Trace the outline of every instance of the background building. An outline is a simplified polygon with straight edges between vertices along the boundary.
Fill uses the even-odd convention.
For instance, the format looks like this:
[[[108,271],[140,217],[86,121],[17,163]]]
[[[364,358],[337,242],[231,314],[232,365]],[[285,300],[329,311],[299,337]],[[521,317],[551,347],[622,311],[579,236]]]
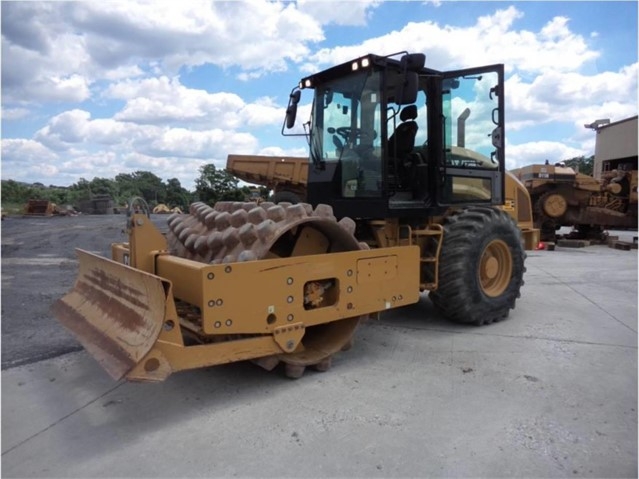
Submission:
[[[593,128],[596,132],[596,141],[593,174],[595,178],[600,179],[602,172],[609,171],[616,169],[621,169],[626,171],[637,170],[638,154],[638,117],[634,116],[626,119],[611,123],[602,120],[598,120],[589,125],[584,125],[588,128]]]

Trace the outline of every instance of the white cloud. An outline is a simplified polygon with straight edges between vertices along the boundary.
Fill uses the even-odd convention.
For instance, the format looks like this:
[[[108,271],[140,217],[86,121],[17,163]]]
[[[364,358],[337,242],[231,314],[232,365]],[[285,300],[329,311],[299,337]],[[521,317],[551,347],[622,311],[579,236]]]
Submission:
[[[347,2],[334,0],[298,0],[297,4],[300,11],[308,15],[324,25],[328,24],[360,26],[366,25],[368,19],[372,10],[381,5],[381,0],[365,0],[351,1]]]
[[[252,133],[214,128],[199,130],[149,124],[139,124],[108,118],[93,119],[87,110],[73,109],[55,116],[35,134],[34,140],[3,140],[2,146],[3,164],[3,177],[17,179],[28,175],[55,177],[58,184],[69,184],[81,178],[106,177],[112,178],[119,173],[140,170],[152,171],[163,179],[179,177],[186,187],[192,187],[192,181],[198,174],[197,169],[203,164],[212,162],[219,167],[224,167],[228,153],[255,154],[259,149],[259,142]],[[270,99],[262,99],[255,105],[259,108],[269,108]],[[37,169],[24,170],[23,166],[26,161],[37,165]]]
[[[538,32],[513,29],[516,22],[524,16],[514,5],[479,18],[472,27],[463,27],[437,24],[431,21],[407,23],[401,30],[366,40],[360,44],[322,49],[310,56],[303,66],[304,71],[313,72],[330,65],[338,64],[368,53],[389,54],[399,51],[422,52],[427,55],[427,65],[437,69],[463,68],[475,65],[504,63],[508,69],[529,72],[542,72],[548,70],[571,71],[598,57],[598,52],[590,50],[583,37],[570,31],[567,19],[562,17],[553,18]]]
[[[2,139],[1,143],[2,163],[2,175],[3,179],[13,179],[19,181],[27,181],[31,178],[41,178],[44,176],[49,177],[57,174],[57,169],[54,164],[60,159],[56,153],[37,141],[33,140],[19,139]]]
[[[5,100],[18,102],[27,97],[31,101],[82,101],[88,97],[88,87],[100,79],[112,80],[129,76],[140,76],[144,71],[174,74],[182,67],[192,67],[208,63],[225,68],[236,67],[248,77],[258,77],[268,72],[287,70],[288,61],[299,61],[311,53],[307,45],[324,40],[321,24],[309,14],[300,11],[294,3],[247,0],[242,2],[152,2],[146,1],[80,2],[10,2],[3,4],[3,33],[2,78]],[[354,5],[345,8],[357,18],[373,4]]]
[[[75,110],[68,111],[54,117],[50,120],[48,125],[36,133],[35,138],[44,143],[57,148],[63,149],[65,144],[72,143],[78,143],[82,141],[86,138],[87,123],[90,119],[90,112],[75,109]]]
[[[76,145],[90,144],[113,145],[125,145],[128,141],[138,137],[143,128],[137,127],[132,127],[128,124],[110,119],[91,119],[91,114],[87,111],[77,109],[64,112],[51,118],[46,126],[36,132],[34,138],[43,144],[56,151],[69,151]]]
[[[573,122],[578,129],[593,119],[603,117],[618,120],[637,114],[637,97],[639,64],[636,63],[622,68],[617,72],[604,72],[592,75],[586,75],[574,72],[562,72],[548,71],[537,76],[531,83],[526,83],[517,73],[509,78],[506,85],[507,111],[509,115],[508,129],[521,130],[534,125],[556,121]]]
[[[28,115],[30,111],[25,108],[2,108],[1,112],[1,116],[3,120],[18,120],[24,118]]]
[[[21,161],[28,162],[29,160],[38,159],[52,160],[57,158],[56,153],[49,149],[38,141],[23,139],[2,139],[2,160],[4,165],[7,162],[14,162],[18,163]]]
[[[250,127],[255,127],[271,125],[279,125],[283,122],[285,114],[285,107],[277,105],[271,98],[263,97],[257,99],[254,103],[245,105],[239,112],[240,121]]]
[[[7,2],[2,4],[2,71],[3,103],[9,101],[18,103],[56,101],[82,101],[89,97],[88,88],[91,82],[91,61],[85,50],[84,37],[68,31],[73,29],[66,23],[65,13],[71,4],[48,2]]]
[[[118,67],[105,71],[102,77],[107,80],[114,81],[123,80],[123,79],[140,77],[144,75],[144,71],[137,65],[127,65]]]
[[[174,156],[196,158],[201,158],[226,156],[226,152],[231,151],[238,154],[254,152],[257,146],[257,140],[251,135],[247,133],[239,133],[217,129],[205,131],[194,131],[181,128],[166,129],[162,134],[156,137],[145,149],[154,156]]]
[[[106,95],[114,98],[127,99],[124,109],[117,113],[114,118],[118,120],[142,123],[163,123],[179,121],[204,122],[208,125],[217,126],[225,125],[232,128],[236,126],[235,114],[246,105],[238,95],[224,92],[210,93],[203,90],[189,89],[180,84],[179,79],[163,77],[137,81],[128,81],[114,85],[107,90]]]
[[[68,73],[75,71],[73,58],[78,54],[73,48],[65,50],[62,46],[55,57],[68,59],[69,64],[62,64],[52,57],[45,56],[23,47],[5,43],[3,36],[2,69],[3,103],[24,104],[38,102],[81,102],[90,97],[90,80],[87,76],[77,73]]]
[[[535,163],[544,163],[547,158],[551,163],[580,156],[585,156],[592,154],[585,150],[568,146],[563,143],[550,141],[536,141],[513,145],[507,145],[506,150],[506,165],[507,169],[511,169],[521,167]]]
[[[281,122],[284,116],[285,107],[276,104],[272,98],[261,97],[251,104],[246,104],[238,94],[223,92],[210,93],[204,90],[192,89],[183,86],[178,78],[163,77],[140,80],[129,80],[114,84],[106,90],[105,97],[126,100],[126,106],[114,116],[115,120],[139,123],[156,124],[169,124],[181,122],[195,128],[222,128],[233,129],[277,124]]]
[[[223,148],[240,149],[244,151],[254,151],[257,146],[257,141],[251,134],[220,129],[194,130],[178,127],[174,128],[151,125],[143,125],[112,119],[91,119],[89,112],[77,109],[62,113],[52,118],[47,125],[36,133],[35,137],[39,143],[45,145],[54,150],[67,151],[75,144],[92,143],[113,146],[121,150],[132,148],[142,151],[146,150],[155,152],[156,156],[169,156],[202,157],[210,156],[215,149]]]
[[[296,148],[266,147],[261,149],[257,153],[258,155],[271,156],[280,156],[284,157],[288,156],[309,158],[308,149],[304,147]]]

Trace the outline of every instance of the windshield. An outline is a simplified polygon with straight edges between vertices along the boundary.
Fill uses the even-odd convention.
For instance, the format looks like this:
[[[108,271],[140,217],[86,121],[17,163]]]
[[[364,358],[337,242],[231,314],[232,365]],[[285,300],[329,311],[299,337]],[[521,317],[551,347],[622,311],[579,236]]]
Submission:
[[[316,89],[312,118],[311,139],[311,160],[315,164],[322,162],[340,162],[344,196],[377,196],[381,190],[381,142],[380,138],[381,120],[380,73],[369,69],[320,85]]]
[[[373,146],[375,142],[380,147],[378,136],[379,120],[379,74],[368,71],[364,71],[358,74],[323,84],[316,89],[311,136],[314,159],[328,161],[337,161],[344,152],[344,148],[355,148],[362,145]]]

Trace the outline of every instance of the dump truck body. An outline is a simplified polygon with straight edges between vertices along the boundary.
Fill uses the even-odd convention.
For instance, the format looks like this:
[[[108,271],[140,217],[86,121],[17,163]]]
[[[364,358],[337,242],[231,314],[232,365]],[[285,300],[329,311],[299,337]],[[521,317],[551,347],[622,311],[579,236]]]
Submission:
[[[302,157],[295,157],[248,155],[240,155],[230,154],[227,159],[226,171],[240,179],[249,183],[265,186],[276,194],[286,191],[296,195],[300,201],[305,201],[308,167],[308,158]]]

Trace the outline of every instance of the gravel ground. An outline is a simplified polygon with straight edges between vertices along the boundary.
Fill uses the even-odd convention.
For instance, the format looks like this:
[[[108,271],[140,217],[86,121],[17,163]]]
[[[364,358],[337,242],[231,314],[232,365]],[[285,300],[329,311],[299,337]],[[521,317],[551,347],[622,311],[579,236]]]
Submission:
[[[81,215],[76,216],[30,217],[10,217],[2,221],[1,242],[2,291],[1,295],[2,333],[2,369],[30,363],[81,349],[80,345],[53,317],[49,311],[51,304],[64,295],[73,285],[77,272],[76,247],[110,257],[110,245],[114,242],[126,241],[125,229],[125,215]],[[151,215],[161,229],[165,226],[167,215]]]
[[[2,222],[2,362],[2,461],[2,477],[410,477],[625,478],[637,476],[637,250],[622,251],[600,246],[529,252],[522,296],[508,320],[480,328],[450,323],[437,314],[425,293],[417,304],[385,312],[379,321],[367,321],[358,328],[352,350],[338,354],[329,373],[309,371],[298,381],[285,380],[281,371],[267,372],[247,361],[177,373],[160,383],[114,382],[84,350],[62,355],[79,347],[49,315],[48,306],[70,288],[76,274],[75,245],[108,256],[110,242],[123,240],[124,216],[96,217],[10,219]],[[637,232],[619,232],[622,239],[632,240]],[[161,225],[167,218],[153,218]]]

